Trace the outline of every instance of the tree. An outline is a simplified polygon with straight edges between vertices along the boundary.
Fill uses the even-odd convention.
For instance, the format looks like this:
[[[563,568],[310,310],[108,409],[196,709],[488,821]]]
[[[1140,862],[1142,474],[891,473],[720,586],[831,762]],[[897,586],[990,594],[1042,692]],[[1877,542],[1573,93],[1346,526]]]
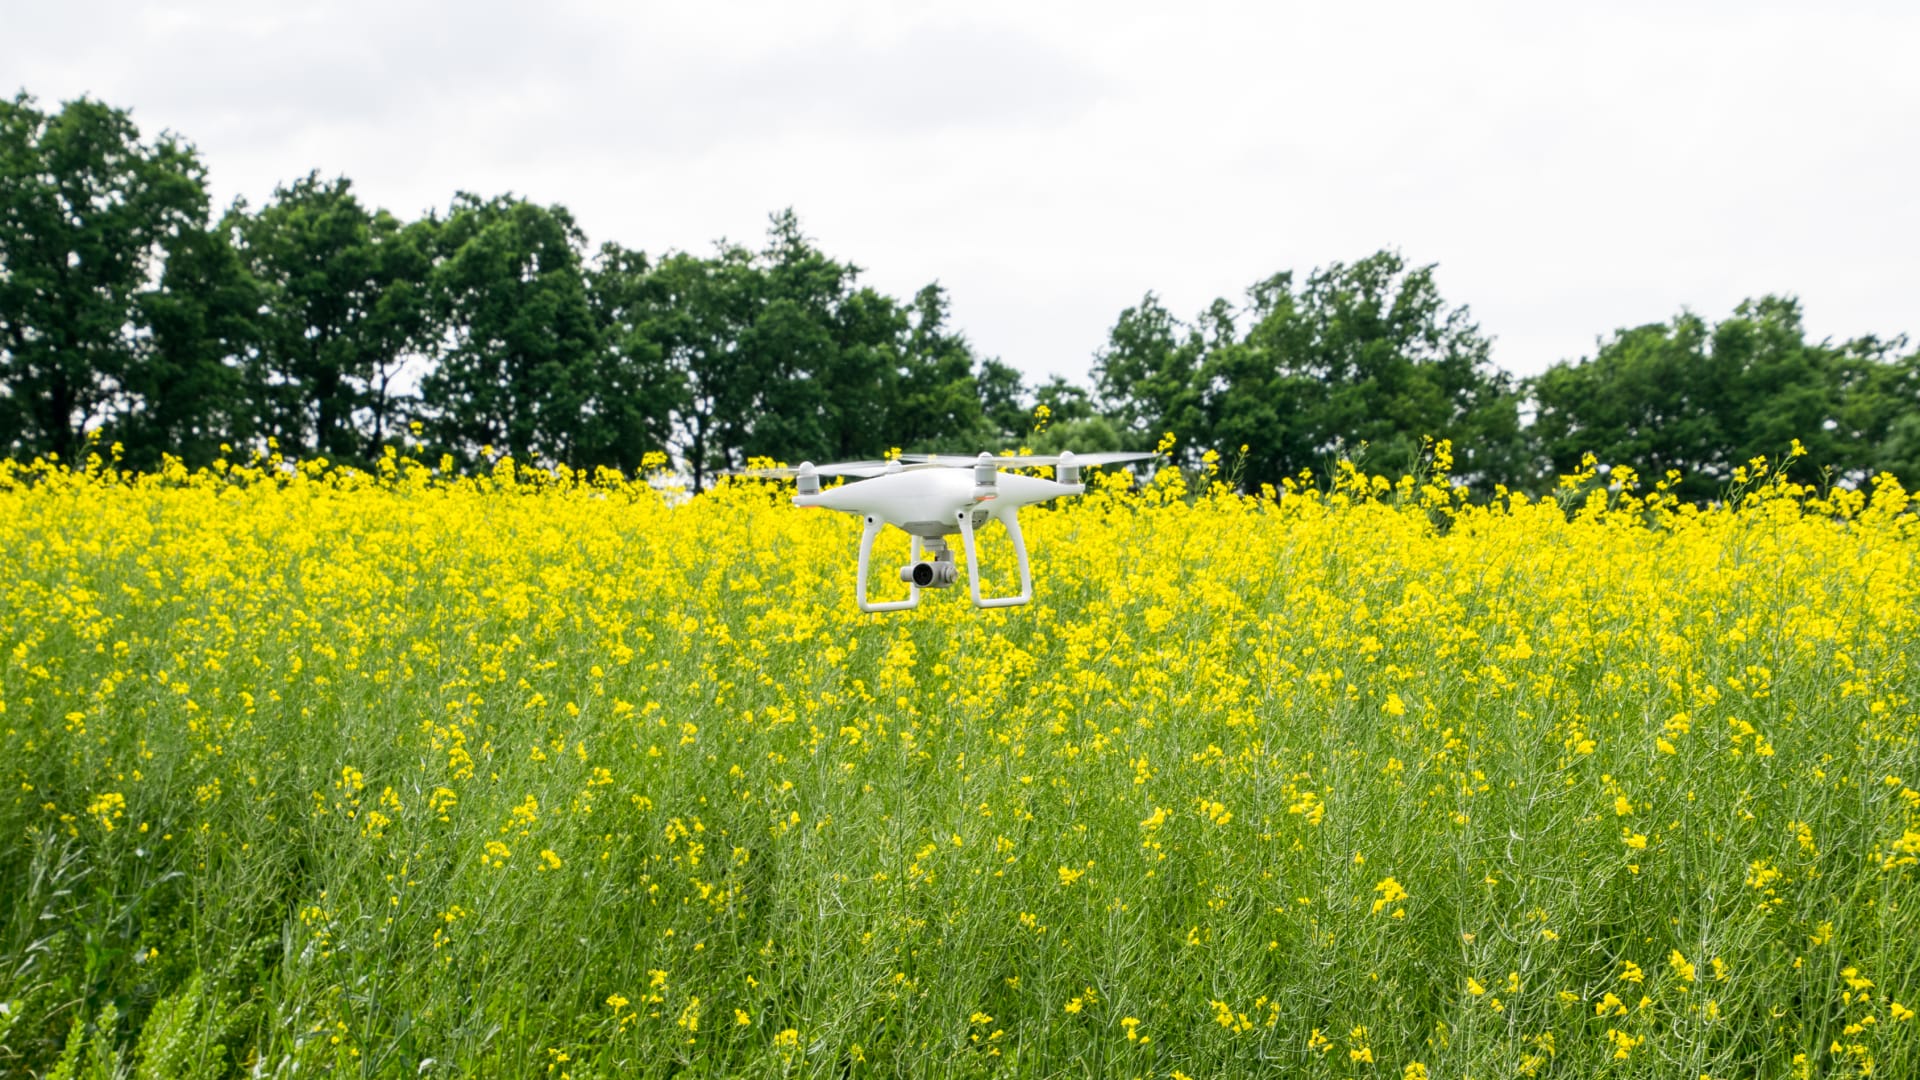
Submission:
[[[673,315],[665,309],[667,292],[644,253],[605,243],[586,275],[587,294],[600,346],[594,358],[586,409],[577,455],[582,466],[607,465],[629,472],[637,470],[646,454],[667,447],[675,414],[687,406],[687,378],[668,363]]]
[[[751,316],[754,292],[752,254],[736,245],[722,245],[714,257],[707,260],[684,252],[663,257],[649,277],[658,297],[657,313],[648,331],[663,353],[667,367],[680,386],[671,418],[670,450],[691,475],[696,491],[703,490],[715,470],[727,468],[731,455],[723,420],[750,407],[744,361],[738,347],[741,329]]]
[[[1720,450],[1726,439],[1704,398],[1711,393],[1705,353],[1710,329],[1700,317],[1684,312],[1669,324],[1651,324],[1619,331],[1601,345],[1593,360],[1554,365],[1531,382],[1536,414],[1531,434],[1553,471],[1563,474],[1576,470],[1584,454],[1591,452],[1609,464],[1629,464],[1656,479],[1675,469],[1697,479],[1691,483],[1717,484],[1706,475],[1725,459]]]
[[[715,471],[742,464],[749,457],[821,461],[878,456],[892,447],[958,442],[979,430],[979,399],[971,373],[972,355],[963,338],[946,328],[946,296],[936,285],[922,289],[908,307],[858,283],[859,267],[826,256],[804,234],[791,210],[772,215],[766,246],[757,253],[724,242],[710,259],[675,253],[662,260],[650,275],[660,310],[651,331],[680,387],[671,424],[673,448],[700,489]]]
[[[1167,431],[1179,436],[1175,457],[1185,457],[1192,448],[1211,444],[1211,436],[1202,409],[1201,363],[1205,348],[1199,336],[1172,316],[1151,291],[1139,305],[1125,309],[1110,332],[1108,344],[1096,354],[1094,369],[1095,392],[1105,412],[1135,441],[1153,441]]]
[[[772,215],[767,246],[755,262],[749,318],[741,328],[736,378],[742,380],[748,408],[723,418],[729,454],[823,461],[874,456],[887,449],[883,422],[897,376],[898,341],[906,321],[891,301],[868,288],[855,288],[860,268],[827,257],[805,237],[792,210]]]
[[[158,288],[139,295],[141,322],[152,334],[142,362],[133,365],[124,376],[125,406],[107,423],[107,438],[123,444],[127,465],[153,469],[167,453],[194,467],[211,463],[228,448],[223,444],[249,442],[257,428],[247,382],[249,368],[256,360],[260,335],[257,319],[263,304],[262,293],[223,230],[195,228],[174,238]]]
[[[1256,416],[1249,393],[1274,412],[1261,439],[1258,423],[1222,431],[1222,449],[1259,442],[1278,448],[1263,459],[1249,458],[1247,478],[1267,483],[1318,463],[1337,449],[1367,445],[1369,458],[1387,467],[1412,467],[1424,437],[1452,440],[1460,473],[1483,484],[1512,481],[1519,475],[1518,400],[1507,378],[1490,364],[1491,341],[1482,334],[1465,306],[1449,306],[1439,294],[1431,265],[1410,268],[1399,254],[1384,250],[1350,265],[1337,263],[1312,273],[1297,292],[1289,275],[1277,275],[1251,289],[1253,325],[1244,341],[1254,353],[1208,369],[1208,410],[1216,416]]]
[[[1895,473],[1909,489],[1920,487],[1920,350],[1898,358],[1893,355],[1906,345],[1905,338],[1883,339],[1864,337],[1843,345],[1837,363],[1840,401],[1835,436],[1845,456],[1841,464],[1847,478],[1859,483],[1882,471]]]
[[[1034,392],[1035,407],[1044,406],[1048,409],[1049,424],[1054,425],[1090,419],[1098,415],[1091,394],[1087,388],[1073,383],[1059,375],[1052,375],[1048,381]]]
[[[1409,268],[1399,254],[1382,251],[1351,265],[1337,264],[1313,272],[1301,286],[1288,271],[1255,283],[1241,307],[1217,299],[1190,325],[1175,319],[1152,294],[1121,314],[1096,362],[1096,386],[1104,410],[1136,440],[1169,430],[1182,438],[1176,457],[1190,462],[1208,447],[1228,456],[1247,446],[1242,475],[1250,484],[1273,483],[1366,444],[1371,460],[1411,468],[1426,437],[1453,440],[1462,473],[1483,485],[1513,479],[1523,467],[1516,393],[1489,360],[1490,345],[1464,307],[1447,306],[1434,283],[1432,266]]]
[[[974,377],[985,427],[984,432],[989,442],[1016,442],[1024,436],[1030,425],[1030,415],[1023,378],[1017,369],[995,358],[984,358],[979,363]]]
[[[1796,466],[1810,480],[1813,469],[1828,465],[1858,475],[1870,470],[1878,442],[1888,436],[1898,410],[1895,369],[1884,362],[1885,345],[1866,339],[1840,347],[1806,341],[1797,301],[1771,296],[1741,302],[1730,317],[1714,325],[1687,311],[1670,321],[1617,331],[1589,360],[1557,364],[1531,382],[1537,413],[1531,435],[1554,471],[1571,472],[1589,451],[1608,464],[1626,464],[1658,480],[1671,470],[1682,474],[1677,490],[1685,498],[1708,499],[1720,494],[1736,467],[1759,455],[1779,461],[1797,438],[1808,453]]]
[[[435,313],[444,329],[436,348],[438,364],[420,384],[434,438],[463,454],[491,445],[527,462],[540,453],[561,462],[577,462],[601,343],[583,273],[584,237],[564,207],[545,207],[509,196],[485,200],[464,193],[457,197],[441,233],[441,261],[432,277]]]
[[[132,407],[129,386],[152,390],[156,382],[140,372],[154,348],[143,324],[142,300],[161,276],[171,249],[193,242],[205,227],[207,207],[203,170],[192,148],[166,134],[144,143],[127,112],[85,99],[67,102],[57,114],[44,114],[23,94],[0,104],[0,444],[17,454],[53,453],[68,461],[79,455],[86,429]]]
[[[900,350],[896,389],[888,410],[887,436],[900,446],[932,450],[963,451],[981,436],[986,420],[974,374],[974,355],[965,337],[947,326],[949,303],[944,289],[931,283],[917,292],[907,310],[908,326]]]
[[[1714,326],[1710,351],[1711,367],[1716,376],[1703,396],[1711,404],[1723,436],[1724,468],[1761,455],[1778,460],[1797,437],[1808,451],[1808,464],[1835,464],[1842,450],[1832,433],[1839,410],[1839,351],[1826,342],[1807,342],[1798,301],[1790,297],[1768,296],[1739,304],[1733,317]]]
[[[327,181],[313,173],[276,190],[272,201],[251,215],[240,202],[225,217],[248,268],[264,289],[261,350],[253,380],[263,429],[291,451],[311,451],[346,460],[369,460],[389,437],[404,408],[394,385],[408,359],[425,346],[432,318],[428,285],[436,223],[432,219],[406,226],[384,210],[370,211],[359,202],[345,177]]]

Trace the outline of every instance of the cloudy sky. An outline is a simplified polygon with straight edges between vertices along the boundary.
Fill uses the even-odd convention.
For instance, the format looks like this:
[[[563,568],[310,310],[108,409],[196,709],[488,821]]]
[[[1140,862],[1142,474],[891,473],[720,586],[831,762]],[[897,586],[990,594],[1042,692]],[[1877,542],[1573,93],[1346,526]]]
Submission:
[[[0,40],[0,89],[25,89],[47,106],[84,93],[130,109],[146,133],[171,128],[201,148],[218,200],[264,200],[276,184],[313,170],[350,176],[365,199],[407,217],[446,204],[455,190],[517,194],[569,206],[594,241],[705,252],[718,237],[757,243],[770,211],[792,205],[821,247],[866,268],[868,282],[901,296],[933,279],[950,289],[956,322],[980,348],[1034,374],[1082,378],[1117,313],[1152,289],[1183,316],[1270,273],[1356,259],[1385,246],[1438,266],[1442,294],[1473,309],[1503,367],[1523,374],[1592,351],[1596,334],[1693,310],[1719,317],[1746,295],[1797,293],[1816,336],[1920,332],[1920,5],[1909,3],[1274,3],[922,4],[809,0],[764,3],[210,2],[8,4]]]

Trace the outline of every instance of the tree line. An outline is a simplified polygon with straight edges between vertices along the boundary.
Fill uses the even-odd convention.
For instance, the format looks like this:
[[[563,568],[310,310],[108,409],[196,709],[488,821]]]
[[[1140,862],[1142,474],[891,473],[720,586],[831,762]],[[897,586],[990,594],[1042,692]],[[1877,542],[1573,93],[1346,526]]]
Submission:
[[[1192,464],[1213,450],[1251,487],[1322,469],[1335,455],[1362,452],[1385,468],[1413,462],[1423,436],[1452,439],[1460,474],[1481,487],[1543,488],[1589,453],[1657,477],[1679,470],[1684,494],[1710,498],[1744,461],[1802,440],[1810,460],[1854,480],[1882,470],[1920,478],[1920,355],[1900,340],[1809,341],[1792,298],[1763,296],[1714,323],[1690,313],[1607,336],[1594,354],[1521,381],[1498,369],[1468,308],[1442,299],[1433,271],[1387,251],[1306,274],[1278,273],[1183,320],[1151,294],[1119,314],[1085,387],[1059,378],[1030,386],[1012,366],[979,354],[950,321],[948,296],[936,282],[901,300],[861,283],[861,269],[820,251],[790,210],[775,214],[759,248],[721,242],[707,255],[591,245],[567,209],[512,196],[456,195],[446,208],[408,222],[361,202],[347,179],[310,174],[278,188],[264,205],[212,209],[198,152],[170,133],[144,140],[127,111],[83,98],[46,111],[24,93],[0,105],[0,449],[15,456],[82,457],[91,440],[119,445],[128,464],[149,468],[169,454],[196,466],[246,447],[365,465],[402,437],[467,466],[493,453],[630,472],[660,449],[699,486],[751,456],[822,460],[875,457],[894,447],[963,451],[1025,443],[1040,450],[1142,448],[1176,432],[1176,456]],[[1032,414],[1044,404],[1051,426],[1034,432]]]

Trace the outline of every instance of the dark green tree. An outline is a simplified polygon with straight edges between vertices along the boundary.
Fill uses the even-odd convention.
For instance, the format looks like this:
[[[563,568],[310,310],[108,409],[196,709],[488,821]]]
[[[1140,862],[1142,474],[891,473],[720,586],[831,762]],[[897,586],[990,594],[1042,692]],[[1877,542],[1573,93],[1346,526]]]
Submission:
[[[1808,452],[1807,465],[1836,464],[1842,450],[1833,432],[1840,409],[1838,376],[1841,351],[1824,342],[1807,341],[1798,302],[1790,297],[1769,296],[1740,303],[1733,316],[1714,326],[1709,359],[1715,379],[1706,398],[1713,408],[1731,465],[1761,455],[1777,459],[1793,440],[1800,439]]]
[[[984,441],[989,444],[1013,444],[1024,438],[1032,423],[1023,377],[1018,369],[992,357],[979,360],[974,378],[984,424]]]
[[[1090,419],[1098,414],[1089,390],[1058,375],[1054,375],[1034,392],[1035,407],[1047,406],[1050,426]]]
[[[666,308],[669,298],[665,284],[643,253],[604,243],[585,278],[598,341],[576,457],[582,466],[606,465],[633,473],[648,452],[664,449],[669,444],[674,415],[685,408],[688,393],[685,373],[674,370],[667,359],[676,316]]]
[[[421,382],[422,400],[434,440],[460,454],[491,446],[526,462],[539,454],[560,462],[578,463],[601,345],[583,269],[585,239],[566,210],[509,197],[484,200],[464,193],[457,197],[440,234],[441,259],[432,276],[435,315],[444,329],[435,349],[437,365]]]
[[[1201,368],[1206,348],[1199,334],[1176,319],[1151,292],[1138,305],[1124,310],[1109,334],[1108,344],[1096,354],[1093,372],[1095,392],[1103,410],[1132,441],[1151,443],[1168,431],[1179,437],[1174,456],[1181,459],[1212,443],[1212,434],[1204,416]]]
[[[974,353],[963,335],[948,327],[949,303],[946,293],[938,284],[929,284],[916,294],[907,311],[908,327],[899,352],[899,368],[894,397],[888,409],[887,437],[899,447],[962,452],[975,447],[975,440],[981,439],[986,420],[974,373]]]
[[[391,437],[407,406],[395,392],[403,367],[425,347],[432,322],[428,282],[436,223],[430,219],[407,226],[386,211],[364,208],[344,177],[326,181],[314,172],[275,191],[273,199],[254,214],[238,203],[226,218],[248,268],[264,290],[260,354],[253,375],[261,427],[290,452],[317,452],[337,459],[366,461]]]
[[[1839,421],[1834,432],[1844,458],[1840,464],[1848,480],[1862,483],[1878,472],[1892,472],[1910,489],[1920,488],[1920,350],[1901,357],[1894,355],[1907,344],[1903,337],[1890,340],[1864,337],[1843,345],[1838,363],[1840,387]]]
[[[1673,469],[1696,479],[1689,483],[1706,485],[1694,494],[1710,494],[1720,481],[1707,473],[1725,464],[1724,436],[1709,404],[1714,392],[1706,356],[1709,328],[1698,316],[1684,312],[1668,324],[1651,324],[1616,332],[1589,361],[1556,364],[1531,381],[1536,413],[1531,435],[1553,473],[1571,473],[1589,451],[1608,464],[1628,464],[1657,480]]]
[[[684,253],[669,254],[656,265],[648,280],[657,291],[658,303],[649,330],[679,388],[674,400],[669,445],[670,451],[692,478],[695,490],[703,490],[717,471],[726,468],[733,458],[728,417],[737,417],[752,404],[751,376],[738,345],[743,329],[752,316],[756,286],[752,253],[739,246],[723,244],[711,259]]]
[[[70,462],[80,453],[87,428],[147,406],[178,410],[189,402],[148,403],[133,394],[198,383],[202,372],[182,373],[179,380],[162,379],[142,370],[155,354],[142,303],[164,271],[170,251],[200,242],[208,213],[203,170],[192,148],[167,134],[145,143],[127,112],[85,99],[68,102],[56,113],[44,113],[23,93],[0,104],[0,446],[18,455],[53,453]]]
[[[1255,353],[1207,369],[1209,411],[1224,423],[1217,433],[1223,452],[1248,444],[1247,480],[1265,483],[1320,464],[1332,452],[1366,446],[1368,459],[1381,469],[1406,469],[1418,458],[1423,437],[1452,440],[1457,472],[1482,484],[1511,483],[1522,474],[1517,397],[1506,376],[1491,365],[1490,340],[1480,332],[1466,307],[1448,305],[1437,290],[1432,265],[1411,268],[1396,252],[1382,251],[1352,264],[1335,264],[1313,272],[1297,291],[1287,274],[1271,278],[1254,287],[1246,343]]]
[[[652,333],[679,385],[672,424],[673,448],[699,489],[715,472],[760,456],[793,462],[875,457],[894,446],[952,445],[978,435],[981,402],[972,375],[972,355],[963,338],[946,328],[946,295],[936,286],[926,287],[908,307],[858,282],[859,267],[827,256],[805,236],[791,210],[772,215],[766,246],[758,252],[723,243],[709,259],[679,253],[662,260],[651,275],[659,306]]]
[[[745,379],[750,404],[744,413],[726,417],[727,443],[741,455],[817,461],[877,456],[888,448],[890,411],[900,377],[902,343],[909,321],[895,301],[857,283],[860,268],[825,255],[803,234],[796,216],[788,209],[772,216],[767,245],[756,261],[750,317],[738,339],[742,364],[735,377]]]
[[[1250,484],[1273,483],[1304,470],[1323,469],[1334,455],[1358,453],[1362,444],[1375,469],[1411,468],[1426,437],[1452,440],[1457,470],[1482,485],[1512,481],[1524,471],[1517,394],[1489,360],[1490,345],[1464,307],[1451,307],[1439,296],[1431,266],[1410,268],[1397,253],[1381,252],[1355,263],[1317,269],[1301,286],[1285,271],[1254,284],[1243,307],[1217,299],[1190,325],[1173,318],[1152,294],[1122,313],[1095,365],[1096,388],[1105,411],[1138,441],[1171,430],[1181,439],[1175,458],[1190,463],[1206,448],[1234,458],[1246,446],[1242,476]]]
[[[142,324],[152,333],[141,362],[132,366],[122,380],[124,407],[108,422],[106,435],[124,446],[126,464],[136,468],[154,468],[167,453],[196,468],[220,457],[226,445],[252,443],[256,428],[247,375],[257,361],[263,294],[222,229],[191,229],[173,239],[159,287],[139,297]]]
[[[1822,467],[1857,478],[1872,470],[1899,413],[1899,369],[1885,360],[1888,345],[1867,339],[1840,346],[1806,340],[1798,303],[1790,298],[1772,296],[1741,302],[1730,317],[1714,325],[1687,311],[1670,321],[1615,332],[1590,360],[1558,364],[1531,381],[1537,416],[1530,434],[1553,472],[1571,472],[1588,451],[1605,463],[1629,465],[1655,481],[1671,470],[1682,474],[1678,490],[1683,497],[1707,500],[1720,494],[1738,466],[1760,455],[1778,462],[1797,438],[1808,453],[1793,466],[1808,480]]]

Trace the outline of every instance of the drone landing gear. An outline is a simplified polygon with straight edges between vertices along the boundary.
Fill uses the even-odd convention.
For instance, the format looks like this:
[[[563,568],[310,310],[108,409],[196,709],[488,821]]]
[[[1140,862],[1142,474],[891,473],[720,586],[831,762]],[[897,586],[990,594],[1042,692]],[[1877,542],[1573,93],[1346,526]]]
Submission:
[[[992,608],[1024,605],[1030,601],[1032,592],[1028,555],[1016,516],[1012,511],[990,515],[1001,521],[1008,533],[1016,553],[1021,589],[1016,596],[983,598],[980,591],[979,568],[971,510],[961,510],[956,517],[968,560],[968,578],[973,603],[979,608]]]
[[[875,613],[914,609],[919,604],[921,588],[944,588],[956,584],[959,576],[954,553],[942,536],[924,539],[917,533],[910,534],[910,559],[900,570],[900,579],[910,587],[907,600],[874,603],[867,598],[872,546],[887,524],[879,516],[865,516],[858,561],[856,599],[862,612]],[[973,603],[980,608],[1010,607],[1029,603],[1032,594],[1030,565],[1023,537],[1013,513],[993,514],[1006,528],[1016,553],[1021,588],[1017,596],[982,597],[980,588],[977,551],[970,509],[957,513],[956,521],[968,558],[968,582]],[[923,550],[935,556],[932,562],[922,561]]]
[[[877,516],[869,515],[865,517],[858,559],[856,600],[861,611],[871,613],[907,610],[917,607],[920,599],[920,586],[909,579],[909,595],[906,600],[887,602],[868,602],[869,568],[873,543],[887,524]],[[921,537],[912,533],[909,567],[920,562],[921,550]]]

